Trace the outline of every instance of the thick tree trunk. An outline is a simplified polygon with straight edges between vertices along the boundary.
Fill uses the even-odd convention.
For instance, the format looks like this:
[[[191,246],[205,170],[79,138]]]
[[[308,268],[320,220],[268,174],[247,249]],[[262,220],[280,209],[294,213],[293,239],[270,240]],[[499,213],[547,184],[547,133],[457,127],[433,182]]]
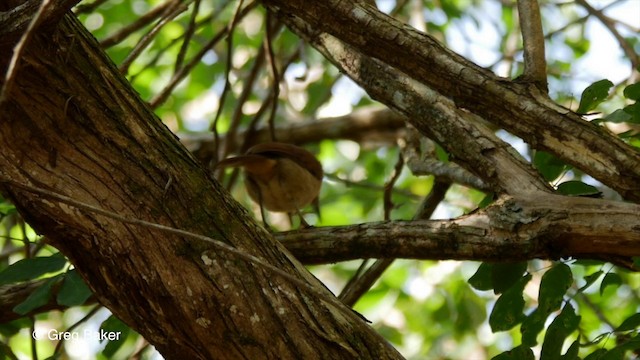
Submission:
[[[0,113],[0,173],[3,193],[11,199],[30,224],[73,262],[104,305],[153,344],[167,358],[193,359],[282,358],[298,359],[329,358],[400,358],[399,354],[355,313],[343,306],[270,235],[252,221],[244,210],[224,193],[141,100],[92,38],[73,16],[66,16],[58,26],[37,30],[21,58],[15,83],[11,84]],[[254,261],[214,243],[132,219],[137,219],[207,236],[261,260]],[[6,70],[12,47],[5,44],[0,53],[2,73]],[[280,272],[264,266],[264,262],[274,265]],[[106,210],[98,213],[92,206]]]

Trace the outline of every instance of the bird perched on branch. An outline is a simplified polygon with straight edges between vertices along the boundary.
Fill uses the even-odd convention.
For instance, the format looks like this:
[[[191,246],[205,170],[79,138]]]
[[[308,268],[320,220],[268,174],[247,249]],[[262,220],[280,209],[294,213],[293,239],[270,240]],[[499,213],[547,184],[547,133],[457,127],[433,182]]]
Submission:
[[[299,210],[317,199],[320,190],[323,174],[322,165],[312,153],[300,147],[285,143],[271,142],[256,145],[252,147],[243,155],[222,160],[217,164],[215,168],[236,167],[242,167],[245,172],[245,186],[250,197],[260,205],[263,220],[266,224],[263,208],[276,212],[298,213],[302,226],[309,227]]]

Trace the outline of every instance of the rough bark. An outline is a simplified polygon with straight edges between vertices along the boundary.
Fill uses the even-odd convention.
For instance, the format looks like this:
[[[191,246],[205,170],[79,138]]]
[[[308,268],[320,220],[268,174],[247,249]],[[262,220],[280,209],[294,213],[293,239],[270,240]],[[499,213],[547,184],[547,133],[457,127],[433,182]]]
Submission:
[[[451,220],[393,221],[338,227],[324,227],[312,232],[293,232],[277,234],[277,238],[298,258],[305,264],[320,264],[364,258],[390,257],[441,260],[476,260],[493,262],[537,259],[585,258],[615,261],[640,255],[640,225],[637,218],[640,209],[640,205],[589,198],[571,197],[555,195],[543,195],[533,198],[504,198],[485,209]],[[619,264],[626,266],[630,263],[625,261]]]
[[[329,35],[358,51],[367,58],[375,59],[407,75],[417,82],[453,100],[456,106],[470,111],[522,138],[535,148],[551,152],[564,161],[584,171],[618,192],[627,200],[640,200],[640,153],[632,149],[614,135],[583,119],[578,115],[556,104],[536,87],[502,78],[454,53],[429,36],[360,2],[341,1],[263,0],[264,5],[275,13],[285,24],[312,43],[316,43]],[[357,68],[360,64],[354,61],[350,66]]]
[[[25,48],[16,78],[0,111],[0,181],[3,193],[12,199],[29,223],[71,259],[102,303],[156,346],[168,358],[396,358],[400,356],[355,314],[340,304],[269,234],[262,229],[215,183],[137,96],[96,43],[72,17],[66,17],[59,27],[40,28]],[[510,195],[486,210],[450,221],[372,224],[315,230],[282,235],[302,259],[313,262],[362,257],[390,256],[431,258],[437,249],[443,258],[485,260],[572,256],[619,259],[640,254],[638,245],[637,205],[555,196],[528,164],[457,105],[474,112],[588,172],[630,199],[640,199],[639,155],[614,137],[554,104],[533,88],[501,79],[455,55],[432,40],[358,2],[269,0],[264,2],[285,21],[375,96],[404,114],[422,132],[445,144],[469,170],[486,181],[487,189]],[[16,31],[0,39],[0,69],[6,69]],[[332,248],[342,236],[349,235],[349,243]],[[379,245],[372,247],[375,235],[386,234]],[[170,226],[186,232],[168,231]],[[25,28],[24,20],[14,28]],[[315,243],[313,251],[305,241]],[[232,245],[234,252],[220,244]]]
[[[25,48],[14,83],[0,112],[0,173],[3,193],[13,201],[30,225],[43,234],[70,259],[94,291],[99,301],[153,344],[167,358],[217,359],[260,358],[400,358],[399,354],[355,313],[343,306],[237,204],[207,174],[141,100],[88,33],[72,16],[66,16],[57,27],[39,28]],[[213,243],[187,235],[186,231],[207,236],[279,268],[278,273]],[[12,49],[6,45],[0,52],[0,63],[5,70]],[[184,234],[132,220],[137,219],[181,229]]]

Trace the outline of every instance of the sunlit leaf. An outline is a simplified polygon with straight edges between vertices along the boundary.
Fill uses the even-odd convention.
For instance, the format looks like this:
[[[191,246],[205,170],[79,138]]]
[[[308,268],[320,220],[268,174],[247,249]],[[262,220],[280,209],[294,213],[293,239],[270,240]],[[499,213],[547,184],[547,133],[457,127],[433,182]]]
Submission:
[[[583,92],[581,97],[580,104],[576,112],[580,114],[586,114],[591,110],[595,108],[607,98],[609,93],[609,89],[613,86],[612,82],[606,79],[602,79],[588,86]]]
[[[592,197],[601,195],[601,192],[595,187],[591,185],[586,184],[580,181],[572,180],[559,184],[557,188],[558,193],[565,195],[574,196],[583,196]]]
[[[628,86],[624,88],[623,94],[626,98],[637,101],[640,100],[640,83],[636,83]]]
[[[60,252],[47,257],[36,257],[23,259],[16,262],[0,272],[0,285],[13,283],[35,279],[45,274],[62,270],[66,263],[65,257]]]
[[[635,313],[637,314],[632,315],[623,321],[623,322],[617,329],[616,327],[616,331],[622,331],[637,330],[640,325],[640,313]]]
[[[602,295],[607,287],[612,286],[617,286],[621,285],[622,281],[620,275],[611,272],[606,274],[601,283],[600,290],[600,295]]]
[[[84,304],[87,299],[91,296],[92,292],[85,283],[76,270],[71,270],[66,273],[61,287],[57,295],[57,303],[68,307]]]
[[[534,167],[542,174],[545,180],[549,182],[554,180],[560,176],[567,168],[566,164],[551,154],[543,151],[536,151],[533,162]]]
[[[108,340],[107,344],[101,353],[107,358],[112,358],[114,354],[118,351],[123,344],[131,330],[128,326],[121,321],[119,319],[112,315],[104,321],[101,325],[100,330],[106,333],[114,334],[112,335],[118,337],[114,340]]]
[[[618,344],[616,347],[610,350],[599,359],[605,360],[621,360],[625,359],[625,354],[630,351],[635,351],[640,349],[640,336],[637,335],[631,339]]]

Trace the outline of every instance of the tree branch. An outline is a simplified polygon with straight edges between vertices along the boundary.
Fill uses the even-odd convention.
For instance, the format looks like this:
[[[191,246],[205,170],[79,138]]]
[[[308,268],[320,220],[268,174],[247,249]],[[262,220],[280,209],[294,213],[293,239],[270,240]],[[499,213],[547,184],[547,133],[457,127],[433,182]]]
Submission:
[[[450,100],[403,73],[377,60],[364,56],[354,49],[328,34],[319,32],[307,33],[308,28],[305,22],[293,15],[283,20],[300,35],[304,37],[321,53],[340,68],[357,83],[367,90],[370,96],[403,113],[407,118],[421,133],[437,142],[455,157],[456,162],[487,182],[488,186],[499,192],[505,192],[511,195],[552,191],[547,183],[543,181],[538,173],[508,144],[502,141],[475,116],[456,107]]]
[[[359,50],[365,55],[379,59],[452,99],[458,107],[466,108],[527,141],[534,148],[547,151],[587,173],[631,200],[640,200],[640,154],[613,135],[553,102],[536,88],[520,83],[509,82],[480,67],[447,49],[432,38],[376,10],[358,3],[338,1],[264,0],[264,4],[278,15],[298,33],[314,42],[325,33],[330,34]]]
[[[638,68],[640,65],[640,55],[634,50],[632,45],[624,38],[616,28],[614,21],[610,18],[603,14],[602,10],[598,10],[594,8],[585,0],[576,0],[576,2],[586,9],[588,13],[596,17],[609,30],[620,46],[625,54],[631,62],[632,71],[639,72]]]
[[[0,311],[0,324],[9,322],[25,316],[33,315],[53,310],[63,310],[68,307],[57,303],[56,297],[59,290],[60,284],[55,284],[52,289],[51,296],[46,304],[36,309],[25,315],[21,315],[14,312],[13,308],[25,301],[33,292],[49,279],[41,279],[22,283],[6,285],[0,286]],[[92,295],[83,305],[96,304],[96,298]]]
[[[569,197],[557,195],[545,195],[530,199],[512,198],[501,199],[486,209],[451,220],[392,221],[337,227],[326,227],[307,230],[279,233],[274,236],[305,264],[320,264],[364,258],[406,258],[428,260],[468,260],[497,262],[538,259],[580,258],[613,261],[617,259],[627,267],[630,257],[640,256],[640,231],[637,224],[637,215],[640,211],[640,205],[589,198]]]
[[[242,209],[207,173],[155,116],[75,17],[67,15],[53,31],[38,31],[22,56],[19,75],[0,111],[0,173],[5,180],[0,188],[34,229],[43,234],[67,257],[95,292],[96,297],[118,317],[150,341],[167,359],[254,358],[311,358],[321,352],[331,358],[401,358],[397,351],[347,307],[342,305],[298,262]],[[220,243],[245,255],[246,261],[228,257],[230,251],[219,251]],[[276,276],[264,267],[252,265],[262,262],[289,276]],[[146,225],[123,222],[122,218],[143,220]],[[0,47],[0,64],[11,54]],[[214,241],[194,240],[194,236],[210,239]],[[47,191],[34,191],[34,186]],[[170,232],[166,228],[183,230]]]
[[[317,142],[324,139],[349,139],[357,142],[382,140],[387,141],[395,141],[396,133],[405,127],[405,118],[396,112],[379,106],[372,106],[357,110],[347,115],[330,118],[302,121],[276,127],[276,133],[279,141],[298,145],[303,144]],[[212,134],[179,134],[181,141],[198,159],[207,163],[212,157],[215,150]],[[229,152],[238,151],[237,145],[243,143],[242,139],[246,139],[247,146],[270,141],[270,136],[268,127],[263,127],[254,131],[248,132],[239,132],[232,141],[221,137],[222,142],[233,144]]]
[[[524,72],[522,80],[532,82],[537,86],[546,94],[548,91],[545,52],[544,36],[542,26],[539,6],[537,0],[517,0],[519,18],[524,47]]]

